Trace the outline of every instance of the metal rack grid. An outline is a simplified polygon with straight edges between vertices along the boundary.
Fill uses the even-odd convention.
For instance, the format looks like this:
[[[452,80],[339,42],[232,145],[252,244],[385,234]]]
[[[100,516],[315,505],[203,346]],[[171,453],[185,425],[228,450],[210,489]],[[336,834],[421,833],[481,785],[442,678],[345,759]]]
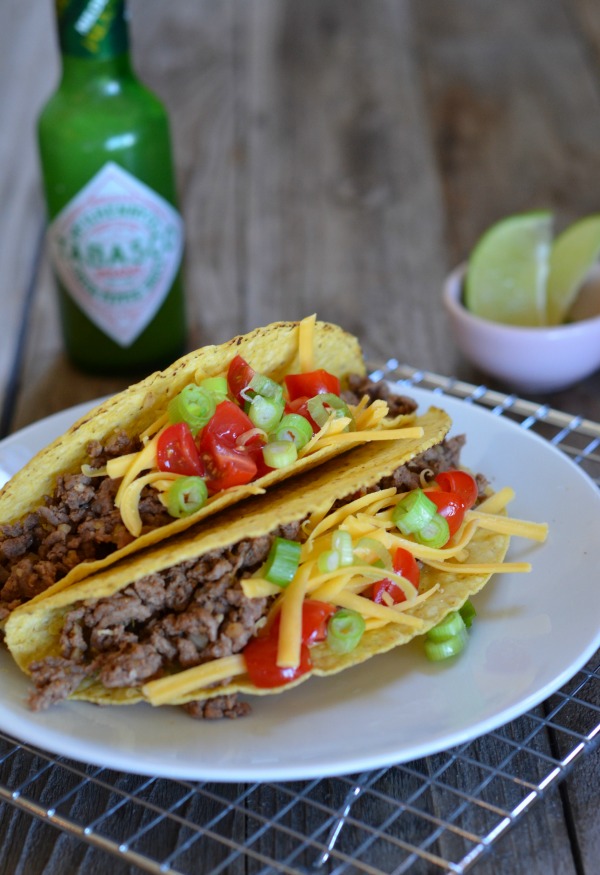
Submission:
[[[147,872],[183,874],[197,872],[199,858],[205,873],[295,873],[318,872],[422,875],[436,871],[458,873],[470,872],[495,843],[549,788],[557,785],[583,755],[592,750],[600,737],[600,667],[598,655],[545,703],[487,736],[493,746],[478,739],[426,759],[348,777],[286,783],[220,784],[131,776],[53,756],[0,734],[0,799]],[[600,485],[600,424],[479,386],[415,370],[392,359],[375,374],[400,382],[405,389],[415,385],[486,407],[495,415],[509,417],[525,428],[537,431],[581,466],[596,483]],[[61,791],[49,791],[48,774],[58,772],[61,780],[50,782]]]

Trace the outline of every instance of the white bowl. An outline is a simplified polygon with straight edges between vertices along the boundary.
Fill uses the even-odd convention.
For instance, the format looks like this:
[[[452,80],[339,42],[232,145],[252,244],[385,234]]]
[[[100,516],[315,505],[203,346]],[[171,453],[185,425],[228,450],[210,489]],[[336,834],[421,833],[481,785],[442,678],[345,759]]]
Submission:
[[[456,344],[469,361],[486,373],[499,379],[519,390],[533,392],[551,392],[566,388],[600,368],[600,304],[596,315],[560,326],[540,327],[521,327],[492,322],[474,315],[465,308],[462,302],[462,290],[466,265],[461,265],[448,275],[444,284],[443,300]],[[600,273],[590,276],[589,284],[596,285],[600,296]]]

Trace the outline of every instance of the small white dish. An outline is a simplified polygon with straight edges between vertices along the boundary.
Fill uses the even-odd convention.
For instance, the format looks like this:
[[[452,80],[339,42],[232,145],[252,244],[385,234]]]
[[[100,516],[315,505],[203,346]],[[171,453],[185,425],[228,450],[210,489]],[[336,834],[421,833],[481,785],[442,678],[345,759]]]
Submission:
[[[449,274],[444,284],[443,300],[456,344],[469,361],[486,373],[521,391],[534,392],[551,392],[563,389],[590,375],[600,367],[600,303],[596,314],[564,325],[543,327],[523,327],[497,323],[476,316],[468,311],[462,302],[463,281],[466,268],[464,263]],[[595,288],[600,293],[600,273],[591,276],[587,288],[587,314],[594,312],[589,302],[594,297]]]

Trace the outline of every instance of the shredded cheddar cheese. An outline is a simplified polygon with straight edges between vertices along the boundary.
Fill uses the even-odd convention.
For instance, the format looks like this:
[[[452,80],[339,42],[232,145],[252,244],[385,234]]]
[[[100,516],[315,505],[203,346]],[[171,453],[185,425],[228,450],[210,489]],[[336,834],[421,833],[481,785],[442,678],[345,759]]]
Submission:
[[[348,405],[349,416],[337,417],[334,412],[298,453],[299,460],[322,449],[343,449],[354,444],[386,440],[417,439],[423,435],[423,429],[410,424],[413,415],[406,415],[390,418],[388,404],[382,399],[370,400],[366,393],[356,405]],[[157,447],[160,436],[169,425],[169,416],[166,410],[139,434],[142,446],[140,451],[109,460],[105,469],[89,470],[89,476],[99,476],[104,472],[112,479],[121,480],[115,498],[115,506],[120,510],[124,524],[136,538],[141,532],[141,523],[139,511],[134,505],[139,501],[143,487],[148,484],[160,491],[161,478],[147,477],[144,472],[156,473],[158,468]],[[315,344],[316,314],[299,321],[298,330],[298,360],[300,371],[306,373],[315,369]],[[201,368],[194,375],[195,385],[200,383],[207,377]]]
[[[198,692],[216,683],[222,682],[229,678],[245,673],[246,669],[245,662],[242,655],[238,654],[217,659],[189,669],[176,675],[172,675],[149,682],[142,687],[142,691],[150,703],[157,706],[169,703],[190,692],[198,690]]]
[[[308,372],[314,370],[314,333],[316,321],[316,313],[301,320],[298,329],[299,340],[298,344],[299,348],[299,363],[301,372]]]
[[[508,488],[482,502],[477,509],[466,512],[464,524],[446,546],[437,548],[423,546],[391,530],[390,515],[396,503],[404,494],[390,488],[362,496],[333,511],[322,510],[305,520],[299,567],[290,584],[283,588],[265,579],[260,568],[254,576],[240,580],[246,598],[272,598],[268,616],[259,623],[266,633],[278,615],[277,666],[294,669],[300,665],[303,630],[303,606],[305,599],[313,599],[360,614],[364,621],[366,634],[392,624],[411,636],[426,631],[428,622],[414,610],[443,590],[443,582],[434,583],[422,592],[390,567],[368,564],[360,547],[360,539],[366,536],[380,542],[390,553],[390,561],[396,547],[402,546],[430,568],[455,575],[485,575],[501,572],[520,573],[530,571],[529,562],[469,562],[469,544],[479,527],[543,541],[548,526],[510,519],[498,514],[515,494]],[[247,674],[243,653],[213,661],[171,676],[147,683],[141,690],[153,705],[175,702],[192,693],[200,695],[216,684]],[[355,562],[325,572],[320,569],[319,556],[331,548],[334,532],[340,530],[350,533]],[[372,599],[371,584],[383,580],[396,584],[405,595],[401,601],[382,589],[379,602]]]

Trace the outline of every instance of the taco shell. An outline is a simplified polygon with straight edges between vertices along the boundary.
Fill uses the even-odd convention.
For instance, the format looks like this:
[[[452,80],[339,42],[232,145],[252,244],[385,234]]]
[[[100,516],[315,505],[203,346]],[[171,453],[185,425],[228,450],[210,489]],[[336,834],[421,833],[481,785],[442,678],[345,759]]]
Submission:
[[[109,597],[144,577],[247,539],[271,533],[281,525],[302,520],[309,514],[326,513],[334,502],[376,484],[418,454],[441,442],[450,428],[450,420],[443,411],[432,408],[418,420],[424,427],[424,439],[393,446],[368,444],[295,480],[293,485],[281,484],[259,499],[249,499],[242,507],[230,508],[216,520],[177,536],[88,579],[65,588],[57,585],[43,597],[38,597],[14,611],[6,623],[6,642],[12,655],[22,670],[28,672],[33,662],[60,655],[59,639],[65,616],[77,603]],[[335,654],[324,643],[311,647],[312,670],[295,682],[273,689],[257,689],[244,674],[209,687],[185,687],[186,676],[193,679],[194,668],[169,677],[184,681],[184,690],[168,695],[168,704],[178,704],[236,693],[263,695],[283,692],[314,675],[325,676],[336,673],[409,641],[417,634],[423,634],[481,589],[491,574],[461,574],[454,571],[440,571],[426,566],[422,568],[419,595],[434,587],[436,592],[407,611],[420,621],[418,628],[396,623],[366,631],[359,645],[351,652],[343,655]],[[155,703],[151,691],[152,685],[107,689],[95,680],[87,679],[69,698],[102,704],[128,704],[146,700]],[[502,563],[509,542],[509,535],[478,529],[469,544],[469,563]]]
[[[81,418],[64,434],[36,455],[0,490],[0,526],[16,523],[43,505],[45,497],[54,494],[59,475],[81,473],[82,465],[89,461],[86,448],[91,441],[102,442],[117,429],[122,429],[131,437],[138,437],[165,413],[170,400],[189,384],[197,380],[224,374],[234,356],[241,355],[257,371],[280,383],[286,374],[298,372],[301,366],[302,344],[301,326],[309,320],[301,322],[280,322],[258,329],[218,346],[207,346],[185,356],[163,371],[155,373],[102,403]],[[260,494],[282,480],[313,468],[359,444],[360,436],[354,444],[352,435],[344,435],[339,443],[330,441],[286,467],[275,469],[246,485],[233,487],[216,493],[197,511],[143,532],[124,546],[114,549],[102,558],[81,561],[69,570],[61,584],[68,585],[102,569],[118,560],[175,534],[251,495]],[[343,387],[350,374],[365,375],[365,366],[357,338],[335,325],[315,321],[309,332],[311,367],[325,369],[339,378]],[[411,425],[414,416],[403,417]]]

